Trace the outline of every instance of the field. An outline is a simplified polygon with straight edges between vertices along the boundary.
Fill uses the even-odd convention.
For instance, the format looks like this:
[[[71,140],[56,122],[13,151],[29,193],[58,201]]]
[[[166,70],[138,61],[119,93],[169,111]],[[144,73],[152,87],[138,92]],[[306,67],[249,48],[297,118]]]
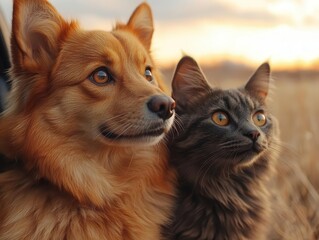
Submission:
[[[315,71],[301,71],[295,70],[293,71],[276,71],[272,73],[275,87],[272,94],[272,99],[269,103],[271,109],[274,115],[278,118],[280,125],[281,139],[284,146],[282,153],[283,157],[292,161],[296,161],[304,172],[316,190],[319,191],[319,72]],[[241,65],[237,65],[230,63],[224,63],[222,64],[208,67],[203,65],[203,70],[207,78],[213,85],[223,88],[234,88],[242,85],[248,80],[254,69],[249,68]],[[173,68],[167,68],[162,71],[167,82],[169,86],[174,70]]]
[[[298,162],[316,189],[319,190],[319,104],[319,81],[312,79],[305,79],[301,74],[300,79],[293,81],[284,78],[280,81],[277,81],[277,89],[272,106],[274,113],[280,121],[281,137],[282,140],[294,156],[298,158]]]

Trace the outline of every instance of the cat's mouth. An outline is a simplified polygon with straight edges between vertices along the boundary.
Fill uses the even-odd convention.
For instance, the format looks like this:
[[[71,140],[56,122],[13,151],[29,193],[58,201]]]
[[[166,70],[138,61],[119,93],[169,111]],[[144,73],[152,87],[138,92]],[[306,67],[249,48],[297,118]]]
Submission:
[[[257,143],[258,142],[256,142],[252,144],[251,150],[258,154],[265,150],[266,149],[265,146],[262,145]]]
[[[240,162],[242,163],[246,163],[254,161],[254,159],[258,158],[267,148],[266,146],[255,142],[256,143],[252,143],[241,149],[240,154],[242,156]]]
[[[248,166],[257,160],[263,154],[266,149],[266,148],[258,144],[250,144],[250,145],[243,148],[239,151],[237,151],[237,160],[238,160],[236,164],[238,167],[237,163],[238,164],[241,166]]]
[[[259,154],[265,150],[267,148],[266,144],[264,144],[254,141],[256,142],[252,142],[242,147],[241,152],[244,153],[250,153],[248,152],[252,153]]]

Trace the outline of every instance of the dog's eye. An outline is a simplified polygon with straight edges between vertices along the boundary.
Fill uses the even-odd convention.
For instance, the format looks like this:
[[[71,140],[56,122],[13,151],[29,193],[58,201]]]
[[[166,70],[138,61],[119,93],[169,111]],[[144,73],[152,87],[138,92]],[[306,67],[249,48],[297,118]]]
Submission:
[[[97,85],[104,85],[108,83],[112,80],[112,76],[111,75],[106,68],[99,68],[95,70],[89,77],[90,80]]]
[[[145,72],[144,74],[146,79],[150,82],[153,80],[153,76],[151,70],[151,68],[150,67],[146,67]]]

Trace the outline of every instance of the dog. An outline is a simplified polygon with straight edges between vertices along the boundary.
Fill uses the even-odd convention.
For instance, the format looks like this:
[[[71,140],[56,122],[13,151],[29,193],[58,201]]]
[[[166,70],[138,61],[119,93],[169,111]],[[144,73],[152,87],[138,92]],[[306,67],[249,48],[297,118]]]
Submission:
[[[126,24],[117,23],[112,31],[88,31],[81,29],[76,21],[66,21],[47,0],[14,0],[11,43],[12,65],[10,72],[12,87],[5,112],[0,116],[0,153],[9,161],[15,162],[14,166],[0,174],[0,239],[106,239],[111,240],[160,239],[160,227],[168,218],[171,202],[171,197],[174,193],[174,175],[167,165],[167,151],[163,141],[173,122],[175,101],[164,93],[162,80],[150,53],[150,49],[153,31],[153,19],[151,9],[147,3],[143,3],[137,7]]]

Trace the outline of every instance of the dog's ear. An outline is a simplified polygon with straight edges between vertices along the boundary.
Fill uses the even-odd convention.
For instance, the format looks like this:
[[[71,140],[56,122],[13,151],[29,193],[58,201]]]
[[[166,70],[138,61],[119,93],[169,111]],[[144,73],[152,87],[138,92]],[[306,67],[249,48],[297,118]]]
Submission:
[[[150,49],[152,37],[154,29],[153,24],[153,19],[152,12],[150,6],[146,3],[144,2],[137,7],[131,16],[127,24],[135,33],[142,42],[147,49]]]
[[[36,73],[50,69],[59,51],[59,44],[61,43],[63,36],[67,35],[67,30],[70,26],[70,24],[66,23],[53,7],[45,0],[14,0],[13,12],[12,29],[11,43],[12,57],[14,66],[33,73]]]
[[[194,103],[199,98],[206,95],[210,92],[211,88],[197,62],[192,58],[188,56],[184,56],[179,62],[176,68],[172,83],[172,96],[175,100],[177,105],[177,109],[181,110],[186,108]]]

